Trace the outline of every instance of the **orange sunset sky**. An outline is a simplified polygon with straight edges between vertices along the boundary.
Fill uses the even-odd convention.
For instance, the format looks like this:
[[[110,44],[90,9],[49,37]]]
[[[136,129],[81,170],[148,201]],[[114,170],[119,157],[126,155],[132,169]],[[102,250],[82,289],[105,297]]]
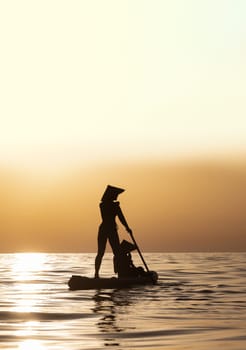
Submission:
[[[67,252],[96,252],[97,226],[100,222],[98,203],[107,184],[115,185],[127,189],[119,198],[122,208],[140,246],[144,251],[245,251],[246,247],[246,65],[246,3],[242,0],[132,1],[109,0],[71,1],[64,0],[40,1],[14,1],[0,2],[0,38],[1,42],[0,89],[1,94],[0,113],[0,208],[1,252],[32,251]],[[127,238],[127,233],[119,226],[120,238]]]

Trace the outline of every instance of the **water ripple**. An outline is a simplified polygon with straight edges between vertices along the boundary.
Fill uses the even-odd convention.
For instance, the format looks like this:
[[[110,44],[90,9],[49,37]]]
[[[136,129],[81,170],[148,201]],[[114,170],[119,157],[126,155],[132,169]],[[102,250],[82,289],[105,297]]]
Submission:
[[[76,350],[87,349],[100,350],[105,347],[113,349],[131,350],[136,348],[154,350],[165,348],[169,350],[190,350],[225,349],[245,350],[246,298],[246,278],[245,274],[246,254],[204,254],[200,253],[174,254],[153,253],[155,254],[144,254],[150,268],[158,272],[159,278],[157,285],[120,290],[107,290],[69,291],[67,281],[72,274],[81,274],[92,277],[94,270],[94,254],[39,254],[36,258],[32,254],[33,264],[28,259],[29,255],[7,254],[0,254],[0,349],[23,349]],[[112,255],[106,254],[102,268],[102,276],[111,276],[113,272]],[[134,261],[138,259],[138,255],[134,255]],[[142,261],[136,261],[140,265]]]

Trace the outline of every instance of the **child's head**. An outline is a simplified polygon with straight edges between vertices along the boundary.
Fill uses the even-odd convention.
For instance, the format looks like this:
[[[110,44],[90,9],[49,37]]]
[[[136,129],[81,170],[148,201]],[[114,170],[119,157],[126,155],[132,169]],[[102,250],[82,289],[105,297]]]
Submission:
[[[125,240],[123,240],[120,245],[121,252],[125,254],[129,254],[132,251],[136,249],[136,248],[135,244],[129,242]]]

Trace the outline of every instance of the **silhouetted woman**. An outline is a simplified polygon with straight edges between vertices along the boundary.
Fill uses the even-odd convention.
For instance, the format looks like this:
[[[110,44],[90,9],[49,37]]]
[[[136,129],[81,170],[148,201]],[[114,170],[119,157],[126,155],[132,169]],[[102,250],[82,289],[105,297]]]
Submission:
[[[116,201],[118,195],[124,191],[123,189],[115,187],[108,185],[105,191],[101,200],[100,207],[102,222],[99,227],[98,238],[98,250],[97,255],[95,261],[95,278],[99,278],[99,271],[101,264],[103,256],[105,252],[107,240],[109,240],[114,256],[118,257],[120,247],[120,243],[117,229],[117,225],[115,220],[117,216],[120,221],[125,227],[128,233],[132,233],[131,229],[130,229],[122,212],[120,207],[120,203]]]

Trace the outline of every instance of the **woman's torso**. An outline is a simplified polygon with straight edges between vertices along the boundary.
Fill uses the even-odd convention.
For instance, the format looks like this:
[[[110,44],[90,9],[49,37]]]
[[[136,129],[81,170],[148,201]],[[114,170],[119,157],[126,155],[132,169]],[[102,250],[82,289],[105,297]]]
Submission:
[[[116,227],[116,223],[115,219],[118,214],[119,208],[119,202],[113,202],[111,201],[109,202],[104,201],[100,203],[100,209],[102,220],[101,226],[102,225],[108,227]]]

